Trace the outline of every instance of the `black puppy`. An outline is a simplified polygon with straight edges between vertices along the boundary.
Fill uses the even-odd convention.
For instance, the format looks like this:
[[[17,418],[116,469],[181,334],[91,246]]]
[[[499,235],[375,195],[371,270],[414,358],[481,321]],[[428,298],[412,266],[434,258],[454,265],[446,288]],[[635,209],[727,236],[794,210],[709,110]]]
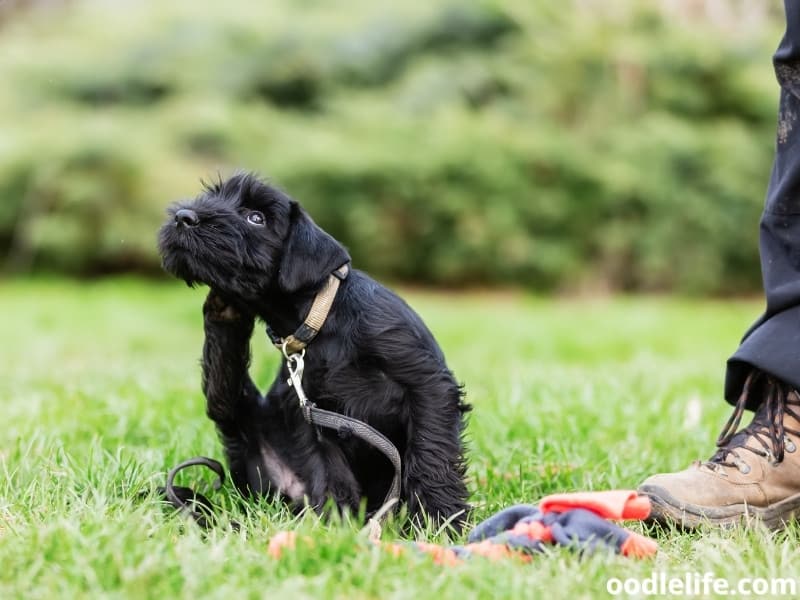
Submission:
[[[363,497],[369,513],[379,508],[395,473],[389,460],[364,441],[312,426],[304,419],[294,390],[287,383],[288,374],[285,360],[267,395],[262,395],[248,374],[254,318],[263,319],[278,336],[287,337],[303,323],[318,292],[334,272],[351,260],[344,247],[316,225],[296,201],[251,175],[242,174],[206,188],[195,201],[174,205],[158,237],[165,270],[193,285],[200,282],[211,287],[204,306],[203,390],[207,400],[207,413],[219,429],[234,483],[243,492],[276,493],[295,504],[307,503],[319,510],[331,498],[338,507],[357,511]],[[456,527],[468,508],[463,440],[464,414],[469,409],[435,339],[419,317],[401,298],[358,270],[351,270],[340,286],[326,320],[306,351],[303,385],[310,401],[322,408],[364,421],[392,440],[402,457],[402,499],[415,519],[426,513],[437,522],[453,518]]]

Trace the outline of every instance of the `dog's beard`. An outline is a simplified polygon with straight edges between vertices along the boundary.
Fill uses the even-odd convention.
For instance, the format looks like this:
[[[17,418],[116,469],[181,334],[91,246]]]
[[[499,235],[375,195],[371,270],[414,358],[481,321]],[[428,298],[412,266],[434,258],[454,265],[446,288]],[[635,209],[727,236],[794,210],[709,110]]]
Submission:
[[[162,257],[162,264],[165,270],[190,285],[205,284],[215,288],[223,287],[225,282],[230,277],[223,272],[234,266],[240,266],[242,261],[234,246],[223,246],[218,240],[223,239],[230,239],[231,232],[226,232],[227,238],[212,235],[202,226],[190,229],[177,227],[171,222],[167,222],[162,228],[159,234],[159,250]]]
[[[160,229],[158,243],[164,269],[191,287],[203,284],[228,295],[238,297],[244,301],[253,301],[261,295],[269,283],[269,277],[264,274],[270,266],[264,257],[255,263],[253,253],[243,241],[243,233],[222,221],[203,224],[190,228],[176,226],[173,221],[169,221]]]
[[[165,270],[179,279],[183,280],[188,286],[193,288],[200,284],[213,285],[204,280],[212,279],[197,272],[197,266],[187,250],[178,249],[162,255],[162,266]]]

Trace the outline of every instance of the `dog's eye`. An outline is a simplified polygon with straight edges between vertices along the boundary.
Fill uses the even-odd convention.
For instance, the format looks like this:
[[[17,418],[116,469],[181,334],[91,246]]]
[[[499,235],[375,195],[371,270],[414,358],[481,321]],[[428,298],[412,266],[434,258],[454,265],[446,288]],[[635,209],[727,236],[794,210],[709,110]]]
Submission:
[[[255,225],[262,226],[265,222],[265,218],[263,214],[259,211],[252,211],[247,214],[246,218],[249,223]]]

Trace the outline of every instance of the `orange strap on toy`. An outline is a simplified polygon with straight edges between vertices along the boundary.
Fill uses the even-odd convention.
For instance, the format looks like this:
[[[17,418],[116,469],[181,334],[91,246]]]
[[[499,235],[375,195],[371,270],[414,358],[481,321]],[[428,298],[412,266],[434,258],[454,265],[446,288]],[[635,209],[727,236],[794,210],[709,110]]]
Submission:
[[[580,508],[589,510],[606,519],[623,520],[642,520],[648,518],[650,511],[650,499],[646,496],[641,496],[631,490],[611,490],[610,491],[580,492],[554,494],[542,498],[539,503],[540,510],[545,513],[552,512],[564,512],[571,509]]]

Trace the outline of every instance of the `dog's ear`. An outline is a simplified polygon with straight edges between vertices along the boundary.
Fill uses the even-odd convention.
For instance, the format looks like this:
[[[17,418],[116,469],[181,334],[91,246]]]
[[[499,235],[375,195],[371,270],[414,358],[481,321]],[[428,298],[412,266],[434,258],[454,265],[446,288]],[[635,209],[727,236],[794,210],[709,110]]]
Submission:
[[[320,228],[296,201],[291,202],[289,231],[283,249],[283,254],[278,271],[278,286],[284,293],[293,293],[304,289],[318,286],[337,268],[350,261],[350,257],[345,248],[331,236]]]

